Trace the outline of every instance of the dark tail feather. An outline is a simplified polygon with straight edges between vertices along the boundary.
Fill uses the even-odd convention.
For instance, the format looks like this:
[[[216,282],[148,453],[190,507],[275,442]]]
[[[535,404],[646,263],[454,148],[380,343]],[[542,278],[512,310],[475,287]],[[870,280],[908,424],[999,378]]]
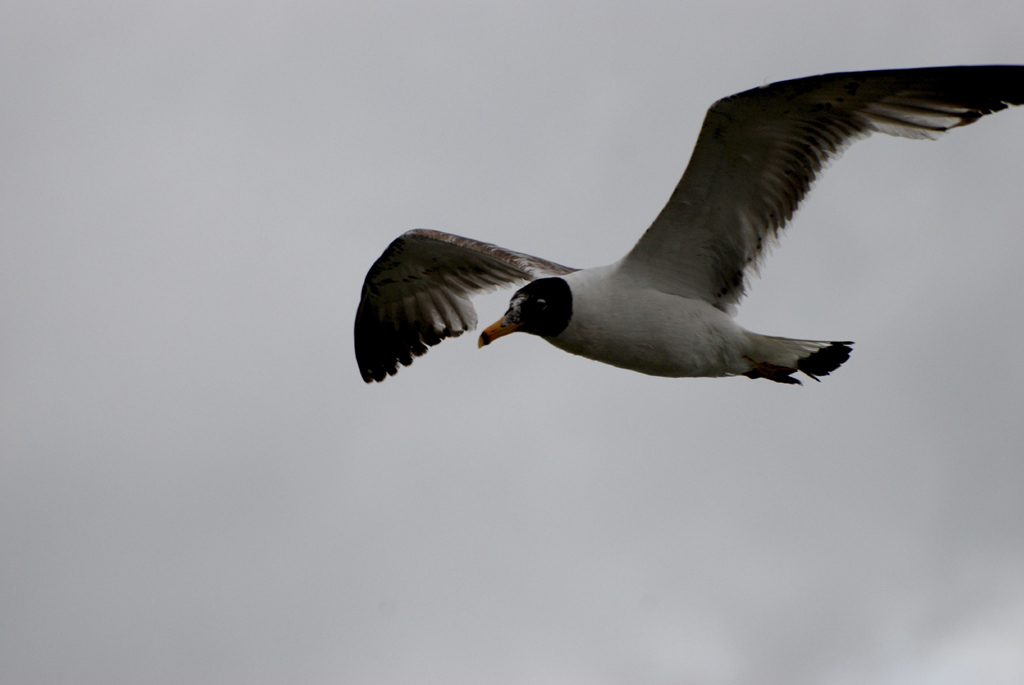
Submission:
[[[801,381],[793,376],[798,370],[817,381],[819,376],[827,376],[849,359],[853,343],[849,341],[834,342],[811,341],[765,336],[758,336],[754,338],[762,343],[761,353],[758,358],[752,359],[755,367],[741,375],[754,379],[761,378],[780,383],[801,385]]]
[[[833,342],[827,347],[821,349],[802,359],[798,363],[798,370],[816,380],[821,376],[827,376],[849,359],[853,344],[850,340],[842,342]]]

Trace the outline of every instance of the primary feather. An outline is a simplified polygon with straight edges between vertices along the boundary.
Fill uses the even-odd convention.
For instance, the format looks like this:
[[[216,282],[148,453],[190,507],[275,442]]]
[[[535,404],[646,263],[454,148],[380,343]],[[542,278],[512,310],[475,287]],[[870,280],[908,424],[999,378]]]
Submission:
[[[838,156],[851,143],[874,132],[911,138],[934,138],[949,129],[973,123],[984,115],[1024,102],[1024,66],[992,66],[988,67],[948,67],[831,74],[780,82],[724,98],[710,107],[688,167],[664,209],[623,262],[623,267],[667,292],[704,299],[727,312],[743,298],[747,276],[794,213],[827,161]]]
[[[373,266],[365,278],[355,325],[355,348],[357,360],[364,382],[381,381],[397,372],[399,364],[410,365],[413,359],[448,337],[456,337],[476,327],[477,317],[470,298],[475,294],[549,275],[564,275],[576,270],[543,259],[505,249],[492,244],[431,230],[417,229],[407,232],[392,242]]]

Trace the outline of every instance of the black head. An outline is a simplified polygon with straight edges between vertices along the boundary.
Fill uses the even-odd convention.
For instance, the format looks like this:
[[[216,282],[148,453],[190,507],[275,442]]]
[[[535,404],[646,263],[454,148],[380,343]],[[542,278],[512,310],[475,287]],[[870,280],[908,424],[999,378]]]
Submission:
[[[547,337],[557,336],[568,326],[572,313],[572,294],[568,283],[562,278],[553,277],[535,280],[517,291],[510,300],[509,308],[505,315],[506,323],[520,323],[520,331]]]
[[[486,329],[480,336],[480,346],[488,344],[495,339],[517,330],[545,337],[553,337],[559,335],[568,325],[572,315],[572,294],[568,283],[562,278],[555,277],[539,279],[531,282],[516,292],[511,299],[508,309],[503,318]]]

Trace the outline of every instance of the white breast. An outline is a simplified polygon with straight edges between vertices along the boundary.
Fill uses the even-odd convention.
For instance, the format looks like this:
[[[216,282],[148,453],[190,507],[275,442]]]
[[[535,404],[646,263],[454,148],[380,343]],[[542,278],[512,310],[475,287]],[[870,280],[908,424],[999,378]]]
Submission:
[[[581,271],[564,276],[572,291],[573,310],[569,325],[560,335],[546,339],[560,349],[601,362],[651,375],[675,377],[734,375],[750,369],[750,361],[743,358],[749,354],[750,342],[745,331],[728,315],[705,301],[668,294],[639,283],[621,271],[617,264]]]

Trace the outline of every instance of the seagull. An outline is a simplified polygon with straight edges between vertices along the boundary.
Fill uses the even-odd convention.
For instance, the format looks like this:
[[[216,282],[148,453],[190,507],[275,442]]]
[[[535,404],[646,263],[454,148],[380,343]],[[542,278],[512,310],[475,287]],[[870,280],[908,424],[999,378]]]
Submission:
[[[414,229],[392,241],[365,277],[355,323],[355,356],[364,382],[381,382],[440,342],[476,328],[477,316],[470,299],[480,292],[527,283],[512,296],[506,314],[480,334],[479,347],[516,331],[536,335],[564,351],[640,373],[668,377],[744,377],[800,385],[796,371],[818,381],[848,360],[853,342],[803,340],[757,334],[741,327],[732,319],[750,276],[789,220],[823,168],[853,142],[876,132],[913,139],[934,139],[947,130],[972,123],[985,115],[1024,103],[1024,66],[956,66],[827,74],[779,82],[748,90],[717,101],[708,111],[689,164],[665,207],[627,255],[611,265],[580,270],[472,239],[432,230]]]

